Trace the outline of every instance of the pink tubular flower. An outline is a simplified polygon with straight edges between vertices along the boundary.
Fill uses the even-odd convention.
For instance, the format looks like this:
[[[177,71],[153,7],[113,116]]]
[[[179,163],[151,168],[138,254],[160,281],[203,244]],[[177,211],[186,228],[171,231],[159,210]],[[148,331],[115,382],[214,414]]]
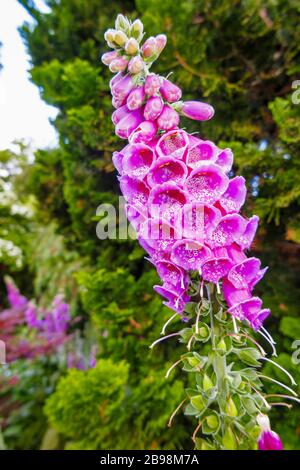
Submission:
[[[112,115],[112,121],[114,125],[117,125],[120,120],[130,113],[130,112],[129,108],[125,105],[124,105],[115,110]]]
[[[181,215],[183,207],[188,201],[186,193],[178,186],[174,184],[166,183],[163,184],[155,187],[151,190],[148,203],[150,212],[152,216],[160,217],[169,222],[173,222]]]
[[[158,127],[163,130],[167,131],[176,127],[179,125],[180,118],[178,113],[168,105],[164,105],[163,109],[160,115],[157,120]]]
[[[126,152],[124,154],[124,158],[122,164],[123,171],[128,175],[134,178],[143,179],[147,174],[153,162],[155,157],[152,149],[144,144],[136,144],[127,146]]]
[[[211,204],[214,204],[227,188],[229,183],[228,177],[221,171],[220,167],[212,163],[210,164],[204,163],[196,169],[192,171],[185,184],[185,188],[193,201]]]
[[[130,75],[125,75],[124,77],[122,76],[118,81],[114,82],[111,86],[111,90],[113,97],[125,100],[129,94],[130,92],[134,87],[135,86],[133,81]]]
[[[186,132],[180,129],[174,129],[162,135],[156,146],[156,150],[159,156],[169,156],[180,159],[185,159],[188,149],[189,142],[188,135]]]
[[[258,439],[258,446],[259,450],[283,450],[283,445],[281,440],[278,434],[271,430],[270,425],[269,418],[265,415],[260,414],[257,418],[257,421],[261,429],[260,435]]]
[[[180,108],[180,113],[189,118],[194,120],[203,121],[208,120],[212,118],[214,114],[214,108],[210,105],[209,104],[196,101],[187,101],[182,104],[181,110]]]
[[[185,164],[181,161],[175,159],[171,157],[160,157],[154,164],[150,170],[147,176],[147,181],[150,187],[154,187],[164,183],[171,182],[182,185],[186,178],[187,174],[187,168]]]
[[[181,89],[179,87],[168,80],[167,79],[163,79],[163,81],[159,91],[161,95],[167,102],[172,103],[177,101],[181,99],[182,93]]]
[[[188,240],[180,240],[175,243],[172,249],[171,260],[178,265],[187,270],[200,270],[202,266],[207,260],[211,255],[211,250],[206,246],[192,240]]]
[[[142,106],[145,99],[145,94],[144,87],[139,86],[133,89],[129,94],[127,98],[127,106],[129,110],[135,110],[141,107]]]
[[[161,113],[163,109],[164,105],[162,99],[158,96],[152,96],[147,102],[144,109],[144,116],[146,120],[150,120],[153,121],[157,119]]]

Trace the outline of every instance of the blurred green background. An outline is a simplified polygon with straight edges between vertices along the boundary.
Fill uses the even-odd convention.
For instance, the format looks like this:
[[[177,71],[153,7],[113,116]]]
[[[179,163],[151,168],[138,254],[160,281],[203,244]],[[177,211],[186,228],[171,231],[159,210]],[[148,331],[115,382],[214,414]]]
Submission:
[[[253,250],[270,269],[257,290],[273,313],[266,325],[276,340],[279,353],[278,362],[286,367],[300,384],[300,366],[292,363],[293,342],[300,338],[299,306],[300,302],[300,209],[300,105],[294,80],[300,79],[300,5],[298,0],[145,0],[114,2],[98,0],[46,0],[51,12],[43,13],[36,8],[33,0],[18,0],[32,17],[33,23],[24,24],[20,31],[32,61],[31,76],[43,99],[60,110],[53,124],[59,134],[59,145],[53,149],[36,151],[34,161],[28,157],[26,146],[20,144],[19,152],[0,151],[0,167],[5,170],[0,187],[0,239],[13,242],[15,255],[0,249],[1,309],[7,308],[4,275],[12,276],[24,296],[35,300],[38,305],[47,306],[57,292],[62,292],[70,305],[73,318],[81,317],[71,328],[81,344],[97,346],[97,365],[83,370],[65,367],[61,352],[32,359],[21,358],[2,368],[0,383],[0,420],[2,431],[2,446],[11,449],[65,448],[82,449],[192,449],[191,435],[195,426],[193,420],[179,414],[172,428],[167,427],[169,416],[183,398],[185,384],[179,369],[166,381],[165,372],[182,352],[181,346],[172,341],[149,353],[148,345],[159,336],[161,327],[170,314],[151,289],[157,280],[155,271],[144,259],[144,253],[135,241],[99,240],[96,236],[96,208],[104,202],[117,203],[119,191],[110,155],[123,145],[116,136],[110,118],[112,110],[108,84],[111,73],[101,64],[100,56],[106,50],[103,35],[118,13],[142,18],[147,35],[168,34],[168,44],[154,70],[163,75],[173,72],[172,79],[182,87],[184,98],[207,101],[215,107],[215,118],[209,123],[185,123],[192,130],[224,147],[231,146],[235,155],[234,171],[247,177],[248,197],[244,211],[246,215],[257,213],[262,220]],[[271,412],[272,427],[280,434],[287,449],[300,449],[300,407],[291,409],[279,408]],[[269,372],[275,377],[282,378],[281,372],[268,365]],[[15,204],[28,209],[16,215]],[[272,393],[278,388],[267,386]]]

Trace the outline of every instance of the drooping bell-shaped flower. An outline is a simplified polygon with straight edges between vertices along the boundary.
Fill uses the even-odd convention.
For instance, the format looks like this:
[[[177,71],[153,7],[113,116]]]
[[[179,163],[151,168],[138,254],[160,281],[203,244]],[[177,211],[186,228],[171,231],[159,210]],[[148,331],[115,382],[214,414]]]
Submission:
[[[123,170],[126,174],[134,178],[140,179],[144,179],[148,172],[155,158],[154,152],[151,148],[144,144],[138,143],[140,144],[131,144],[127,146],[126,150],[122,164]]]
[[[122,76],[120,79],[113,83],[111,81],[111,91],[113,96],[119,99],[123,99],[125,100],[131,91],[135,86],[131,76],[128,74],[129,75]]]
[[[202,163],[206,161],[215,162],[217,158],[218,152],[219,151],[215,144],[209,141],[202,141],[198,139],[194,144],[192,143],[190,144],[187,159],[187,164],[190,168],[195,169],[199,167]]]
[[[162,286],[156,286],[158,285],[154,286],[154,290],[159,294],[168,300],[168,302],[163,302],[167,307],[173,310],[178,313],[182,313],[184,309],[187,302],[189,302],[190,298],[189,297],[184,291],[178,292],[169,288]]]
[[[224,149],[217,155],[216,162],[223,170],[225,173],[229,173],[232,167],[233,161],[233,154],[231,150],[229,149]]]
[[[125,209],[126,215],[133,228],[137,231],[138,231],[142,223],[144,223],[146,219],[145,215],[139,210],[134,206],[130,204],[126,204]]]
[[[248,220],[243,233],[239,238],[237,242],[243,250],[244,249],[249,249],[253,241],[258,226],[259,218],[258,216],[254,215]]]
[[[148,203],[150,212],[153,217],[161,217],[165,220],[174,223],[178,217],[182,214],[183,207],[188,201],[186,193],[180,187],[170,183],[162,183],[164,184],[155,187],[151,190]]]
[[[245,183],[245,179],[241,176],[237,176],[229,181],[228,187],[224,194],[220,197],[219,203],[222,208],[226,213],[239,212],[245,201],[247,191]]]
[[[210,282],[216,283],[225,276],[226,276],[232,267],[233,263],[226,257],[215,257],[206,261],[202,267],[202,275],[204,280]]]
[[[185,101],[187,102],[183,102],[181,107],[180,108],[180,113],[189,118],[194,120],[203,121],[208,120],[212,118],[214,114],[214,108],[210,105],[209,104],[197,101]]]
[[[178,129],[174,129],[162,135],[156,146],[156,150],[159,156],[168,156],[184,160],[186,156],[188,151],[189,141],[188,134],[184,130]]]
[[[175,159],[171,157],[159,157],[156,161],[150,170],[147,176],[147,181],[150,187],[163,184],[163,183],[172,182],[178,185],[182,185],[187,177],[187,168],[185,164],[181,161]]]
[[[159,276],[163,282],[164,286],[168,287],[169,286],[176,286],[184,290],[187,286],[187,276],[184,270],[175,264],[170,261],[161,260],[157,262],[156,261],[155,265]]]
[[[176,127],[179,125],[180,119],[179,114],[172,108],[168,105],[164,105],[163,109],[159,116],[157,120],[158,127],[163,130],[167,131]]]
[[[152,218],[147,220],[142,225],[140,231],[140,237],[145,240],[148,245],[155,250],[167,253],[171,251],[172,247],[176,241],[179,237],[177,233],[175,228],[171,224],[164,220],[160,218]]]
[[[245,224],[245,220],[238,214],[230,214],[221,218],[220,222],[214,231],[209,238],[208,242],[210,247],[214,248],[222,246],[227,246],[231,244],[239,239],[244,230]]]
[[[209,248],[202,244],[193,240],[185,240],[178,240],[174,245],[172,249],[171,256],[171,260],[178,265],[187,270],[200,270],[205,261],[210,258],[211,254],[211,250]]]
[[[204,163],[196,169],[192,171],[185,184],[185,188],[186,190],[194,201],[209,204],[214,204],[227,188],[229,183],[229,179],[222,171],[219,166],[212,163]]]
[[[183,210],[183,233],[185,237],[201,242],[210,237],[216,228],[218,224],[221,219],[221,215],[220,211],[216,208],[212,206],[206,204],[200,203],[189,203],[191,204],[186,204]]]
[[[145,183],[139,180],[140,179],[133,178],[127,175],[123,175],[120,179],[120,187],[121,191],[127,202],[136,207],[143,212],[147,211],[147,206],[149,194],[149,190]]]
[[[234,266],[230,271],[228,275],[229,281],[237,288],[249,288],[260,272],[261,263],[259,259],[253,257],[247,259],[240,263]]]
[[[271,430],[269,418],[265,415],[261,414],[257,416],[257,421],[261,429],[260,435],[258,439],[258,446],[259,450],[283,450],[283,445],[281,440],[278,434]]]

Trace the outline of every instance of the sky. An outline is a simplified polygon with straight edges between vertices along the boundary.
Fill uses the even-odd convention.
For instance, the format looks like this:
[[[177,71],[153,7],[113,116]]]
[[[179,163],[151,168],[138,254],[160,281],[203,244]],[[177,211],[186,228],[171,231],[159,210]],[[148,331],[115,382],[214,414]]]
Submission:
[[[50,147],[56,146],[57,137],[54,127],[49,123],[49,118],[54,118],[58,112],[55,108],[47,105],[41,100],[38,89],[29,79],[28,71],[30,67],[29,57],[17,29],[24,21],[33,21],[16,0],[0,0],[0,41],[2,45],[0,52],[0,62],[4,66],[0,73],[0,150],[8,148],[14,148],[13,141],[21,139],[30,145],[31,149]],[[38,7],[45,10],[42,0],[34,1]]]

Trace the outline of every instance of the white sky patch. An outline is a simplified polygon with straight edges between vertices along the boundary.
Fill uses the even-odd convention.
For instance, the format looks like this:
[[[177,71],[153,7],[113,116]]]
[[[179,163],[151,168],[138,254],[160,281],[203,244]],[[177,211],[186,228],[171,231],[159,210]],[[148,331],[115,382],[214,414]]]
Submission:
[[[22,140],[31,144],[31,149],[57,146],[57,135],[54,128],[48,120],[56,116],[57,110],[53,107],[47,105],[40,99],[38,88],[29,81],[28,70],[30,66],[29,58],[24,45],[17,29],[24,21],[31,21],[32,19],[16,0],[0,0],[0,41],[2,45],[0,52],[0,63],[4,66],[0,73],[0,150],[7,148],[14,148],[13,141]],[[42,0],[37,0],[36,5],[42,9],[43,5]]]

